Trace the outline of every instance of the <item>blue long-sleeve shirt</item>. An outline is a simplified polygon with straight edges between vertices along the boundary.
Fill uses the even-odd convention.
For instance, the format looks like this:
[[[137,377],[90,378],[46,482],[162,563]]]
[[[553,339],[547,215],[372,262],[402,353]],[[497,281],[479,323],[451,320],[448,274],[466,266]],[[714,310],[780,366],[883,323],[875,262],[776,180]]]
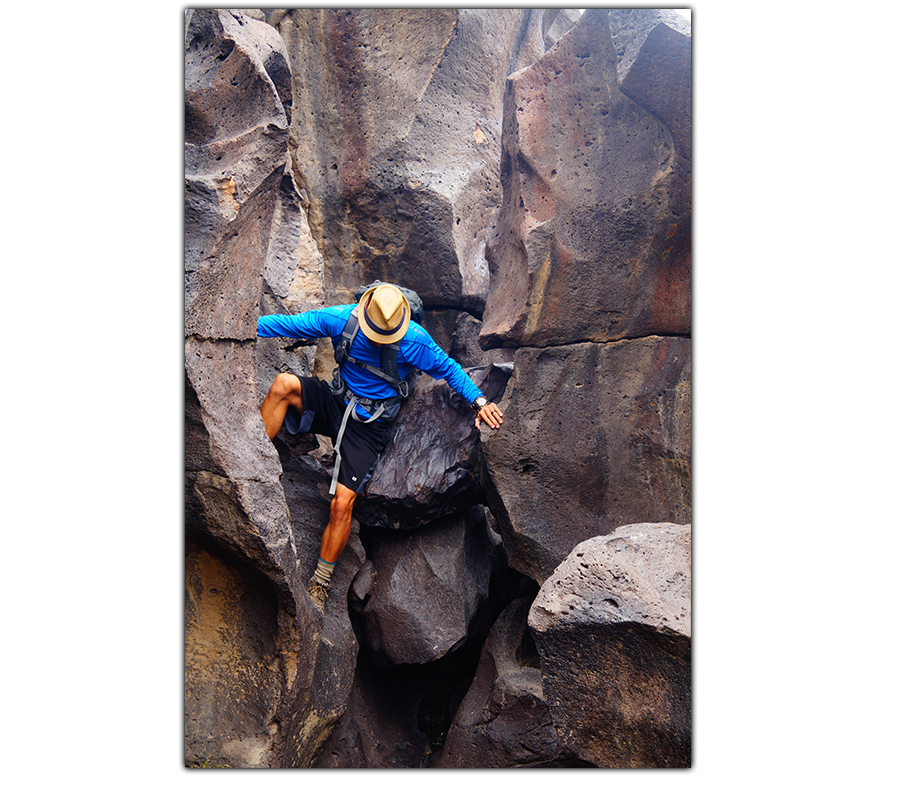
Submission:
[[[483,395],[456,361],[449,357],[420,325],[411,320],[408,330],[400,342],[397,357],[398,369],[401,379],[406,379],[413,367],[437,379],[446,379],[449,385],[471,405],[477,397]],[[258,317],[257,333],[258,337],[293,337],[309,339],[330,337],[335,348],[355,303],[308,311],[297,315],[267,315]],[[392,397],[397,393],[391,385],[354,364],[344,364],[340,374],[351,391],[358,396],[377,400]],[[377,368],[381,366],[381,347],[370,341],[360,329],[357,333],[350,350],[352,357]]]

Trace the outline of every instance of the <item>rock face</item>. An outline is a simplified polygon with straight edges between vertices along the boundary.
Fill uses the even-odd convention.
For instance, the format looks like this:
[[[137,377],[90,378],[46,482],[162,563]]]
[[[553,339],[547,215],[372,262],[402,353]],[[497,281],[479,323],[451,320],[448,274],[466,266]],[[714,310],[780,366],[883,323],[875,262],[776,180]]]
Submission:
[[[516,353],[514,373],[503,398],[504,428],[483,436],[483,482],[490,506],[496,517],[512,567],[542,583],[578,542],[634,520],[690,520],[690,471],[691,345],[689,339],[650,337],[644,339],[611,343],[587,343],[547,349],[522,348]]]
[[[326,300],[340,301],[367,280],[400,281],[419,292],[427,306],[461,306],[481,314],[488,289],[488,268],[483,253],[499,201],[499,151],[503,82],[509,73],[543,54],[539,11],[513,9],[294,9],[272,18],[285,41],[294,69],[294,106],[291,153],[292,167],[307,205],[313,234],[325,257]]]
[[[267,254],[286,163],[291,92],[286,52],[272,27],[235,12],[203,9],[187,11],[185,31],[186,92],[185,173],[185,347],[186,703],[186,764],[246,767],[305,764],[343,711],[349,691],[324,695],[316,678],[333,655],[318,647],[323,625],[304,590],[310,563],[300,560],[275,448],[266,436],[258,411],[260,396],[253,342]],[[358,647],[353,639],[330,637],[344,652],[339,664],[353,658]],[[345,612],[343,631],[351,632]]]
[[[271,766],[271,731],[259,721],[276,719],[281,693],[276,640],[278,631],[278,602],[270,584],[246,566],[238,566],[227,553],[213,553],[189,542],[186,558],[185,674],[186,754],[188,762],[199,765],[229,761],[251,766]]]
[[[625,77],[637,95],[633,100],[619,86],[616,51],[609,30],[607,11],[590,9],[544,58],[510,77],[505,102],[501,172],[505,191],[494,235],[488,247],[492,284],[481,335],[484,346],[515,345],[540,346],[611,340],[660,333],[688,333],[690,325],[689,204],[685,199],[684,183],[690,164],[676,144],[667,120],[680,133],[690,128],[690,105],[681,94],[671,101],[669,115],[661,118],[650,113],[661,101],[648,99],[649,112],[638,100],[655,85],[651,77],[641,81],[635,76],[654,51],[649,36]],[[682,33],[663,36],[667,43],[674,37],[685,40],[674,58],[689,90],[690,44]]]
[[[286,162],[285,148],[291,107],[290,74],[283,43],[270,27],[236,13],[198,10],[187,12],[185,39],[185,164],[186,186],[185,215],[185,334],[206,338],[250,339],[254,337],[262,272],[273,216],[275,196]]]
[[[689,767],[691,762],[691,701],[690,526],[660,523],[629,525],[579,544],[540,590],[528,618],[541,659],[543,687],[557,729],[566,745],[586,760],[600,767]]]
[[[189,9],[185,16],[185,752],[186,765],[277,768],[689,766],[690,762],[689,525],[691,518],[691,369],[690,302],[691,202],[690,27],[671,12],[648,9],[295,9]],[[475,431],[472,411],[443,383],[423,376],[394,426],[394,438],[354,511],[350,540],[336,567],[323,620],[305,593],[328,516],[333,449],[327,439],[282,433],[269,441],[258,412],[267,388],[282,370],[328,378],[334,365],[330,342],[255,337],[258,314],[296,313],[340,302],[376,278],[414,288],[425,301],[424,326],[504,412],[503,429]]]

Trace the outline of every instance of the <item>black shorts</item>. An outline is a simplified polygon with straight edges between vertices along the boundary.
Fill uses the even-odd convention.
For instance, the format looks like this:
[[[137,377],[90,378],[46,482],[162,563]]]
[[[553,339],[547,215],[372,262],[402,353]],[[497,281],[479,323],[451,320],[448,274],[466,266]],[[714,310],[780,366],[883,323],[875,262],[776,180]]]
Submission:
[[[340,447],[341,460],[338,477],[338,482],[358,493],[368,481],[391,435],[390,423],[376,421],[366,424],[355,421],[352,416],[348,419]],[[335,397],[329,384],[315,377],[300,377],[304,409],[302,414],[291,406],[285,421],[285,427],[293,434],[300,432],[310,432],[328,437],[335,443],[344,415],[346,405]]]

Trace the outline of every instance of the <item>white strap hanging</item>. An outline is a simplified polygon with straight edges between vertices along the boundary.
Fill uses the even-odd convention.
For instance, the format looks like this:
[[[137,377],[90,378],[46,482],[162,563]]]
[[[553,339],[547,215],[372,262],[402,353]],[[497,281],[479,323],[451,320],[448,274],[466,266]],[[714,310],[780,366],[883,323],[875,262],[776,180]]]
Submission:
[[[385,408],[383,402],[369,419],[364,419],[356,413],[357,398],[355,394],[351,394],[350,399],[347,404],[340,429],[334,446],[335,456],[335,461],[329,495],[335,495],[341,461],[340,447],[344,433],[349,418],[352,413],[354,419],[362,423],[369,423],[377,418],[381,415]]]

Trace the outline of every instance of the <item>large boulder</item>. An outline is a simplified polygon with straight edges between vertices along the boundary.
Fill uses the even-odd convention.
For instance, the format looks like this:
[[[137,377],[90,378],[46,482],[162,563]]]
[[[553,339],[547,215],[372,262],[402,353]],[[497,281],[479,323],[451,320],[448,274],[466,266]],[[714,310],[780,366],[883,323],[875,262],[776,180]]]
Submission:
[[[385,666],[433,662],[463,646],[470,638],[484,637],[489,627],[491,580],[504,569],[499,538],[488,526],[482,507],[475,507],[467,512],[453,515],[416,530],[396,532],[370,528],[365,538],[375,574],[370,596],[360,613],[357,627],[360,639],[376,665]]]
[[[442,380],[437,381],[422,375],[409,401],[405,403],[394,424],[392,439],[356,507],[357,515],[363,524],[397,529],[416,528],[427,522],[467,509],[483,501],[483,493],[475,473],[481,436],[474,426],[474,415],[467,403]],[[511,365],[493,365],[468,371],[471,378],[492,402],[499,399],[511,374]]]
[[[590,343],[541,349],[522,348],[517,351],[514,371],[500,405],[504,412],[503,428],[482,434],[482,479],[488,503],[497,521],[512,568],[542,584],[577,543],[633,521],[691,521],[691,341],[675,337],[650,337],[607,344]]]
[[[503,201],[486,255],[491,267],[491,289],[485,309],[481,338],[482,346],[541,346],[621,339],[658,333],[685,334],[690,331],[690,276],[689,217],[685,217],[685,163],[665,122],[624,94],[619,86],[616,55],[605,9],[589,9],[543,58],[510,76],[504,116],[501,169]],[[680,122],[690,128],[689,91],[677,96]]]
[[[541,588],[527,618],[540,656],[543,688],[557,731],[567,747],[593,765],[608,767],[689,767],[691,763],[691,526],[668,523],[644,523],[622,526],[610,534],[580,543]]]

